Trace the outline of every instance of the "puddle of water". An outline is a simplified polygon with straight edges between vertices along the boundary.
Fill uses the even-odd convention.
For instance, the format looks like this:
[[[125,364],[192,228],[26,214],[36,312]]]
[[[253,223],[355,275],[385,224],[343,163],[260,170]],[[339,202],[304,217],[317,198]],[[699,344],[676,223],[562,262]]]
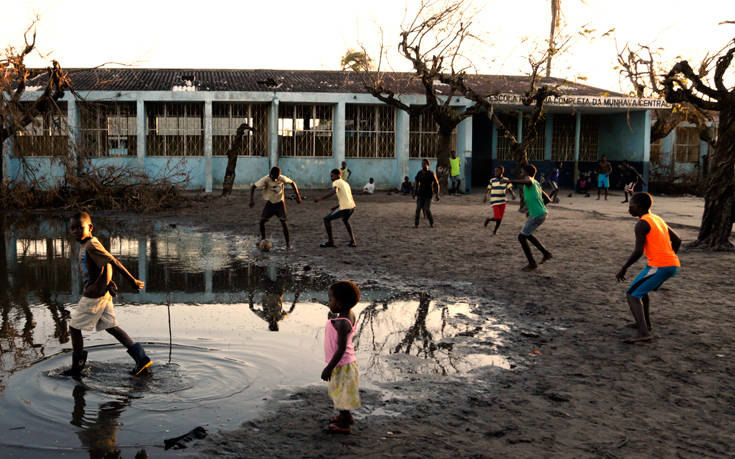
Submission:
[[[50,449],[77,457],[104,452],[145,448],[157,455],[178,453],[162,450],[163,439],[181,435],[199,424],[210,430],[234,427],[256,415],[274,389],[318,384],[323,363],[323,328],[328,316],[326,288],[331,279],[307,269],[284,266],[285,255],[277,250],[264,257],[255,248],[253,239],[160,227],[150,235],[130,238],[122,231],[95,221],[98,238],[138,277],[146,281],[146,291],[136,295],[125,289],[115,304],[120,325],[135,339],[143,342],[154,363],[152,378],[133,378],[126,374],[133,362],[108,333],[85,333],[85,346],[89,353],[89,368],[79,381],[58,375],[70,365],[68,315],[80,294],[80,281],[74,255],[76,248],[66,240],[64,221],[34,219],[30,224],[6,226],[0,248],[5,263],[0,262],[0,375],[0,412],[14,415],[0,417],[0,451],[25,457],[47,455]],[[434,302],[427,296],[391,297],[384,291],[364,291],[363,302],[354,309],[358,318],[355,342],[363,382],[398,381],[417,373],[460,374],[488,365],[510,368],[505,357],[487,354],[507,326],[476,314],[471,304]]]

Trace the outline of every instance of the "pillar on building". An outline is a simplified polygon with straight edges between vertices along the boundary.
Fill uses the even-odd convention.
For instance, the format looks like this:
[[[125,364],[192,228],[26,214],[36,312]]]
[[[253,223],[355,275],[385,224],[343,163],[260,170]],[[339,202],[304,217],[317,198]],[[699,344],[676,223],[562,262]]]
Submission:
[[[523,114],[522,110],[519,110],[517,116],[517,131],[516,136],[518,143],[522,142],[523,134]]]
[[[67,114],[68,136],[68,145],[70,156],[71,164],[75,165],[75,167],[79,167],[83,166],[78,162],[79,152],[78,150],[80,138],[80,122],[79,111],[75,97],[70,97],[67,103]],[[77,171],[77,173],[81,173],[83,171]]]
[[[579,166],[580,150],[581,128],[581,112],[577,111],[575,118],[575,126],[574,149],[574,157],[573,186],[576,190],[576,185],[579,178]]]
[[[213,166],[212,162],[213,160],[212,156],[213,152],[212,135],[212,116],[213,118],[212,109],[212,100],[206,100],[204,107],[204,144],[205,180],[205,192],[209,193],[212,192],[213,182]]]
[[[464,174],[465,192],[469,192],[471,188],[472,150],[472,117],[470,116],[459,123],[457,130],[457,149],[458,155],[461,159],[462,168],[461,172]]]
[[[494,121],[491,125],[491,160],[497,160],[498,146],[498,129]]]
[[[644,122],[643,143],[642,147],[643,155],[643,178],[645,182],[643,189],[643,191],[648,191],[650,164],[650,137],[652,114],[651,110],[646,110],[644,114]]]
[[[270,105],[269,122],[269,142],[268,146],[269,150],[270,168],[275,167],[278,162],[278,123],[279,101],[275,96]]]
[[[335,161],[335,167],[337,168],[341,167],[341,163],[345,160],[345,119],[346,113],[345,102],[338,102],[335,107],[334,113],[333,130],[333,154]]]
[[[138,237],[138,279],[146,283],[141,291],[144,294],[147,290],[147,243],[148,241],[146,237]]]
[[[544,156],[544,161],[552,161],[552,151],[553,129],[553,114],[547,114],[545,122],[545,133]]]
[[[145,102],[140,95],[136,101],[136,140],[137,160],[137,164],[141,172],[145,172],[146,141],[146,122]]]
[[[408,112],[400,109],[396,109],[395,154],[397,165],[398,177],[395,178],[396,184],[399,188],[404,176],[409,176],[410,162],[409,144],[410,132],[410,116]]]

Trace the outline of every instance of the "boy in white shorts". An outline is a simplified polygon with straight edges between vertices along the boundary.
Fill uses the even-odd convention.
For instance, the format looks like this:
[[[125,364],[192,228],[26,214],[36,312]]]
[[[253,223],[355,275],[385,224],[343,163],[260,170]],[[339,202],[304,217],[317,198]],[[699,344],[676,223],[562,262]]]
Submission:
[[[135,367],[130,373],[138,375],[151,366],[152,361],[145,353],[140,343],[134,343],[127,333],[118,326],[112,299],[116,295],[117,287],[112,280],[113,269],[115,269],[130,281],[139,292],[144,286],[144,282],[137,279],[113,256],[101,244],[92,234],[93,226],[90,215],[84,211],[74,215],[70,221],[70,233],[80,244],[80,267],[84,281],[83,296],[71,313],[70,332],[73,349],[73,360],[71,368],[63,373],[68,376],[79,376],[86,364],[87,353],[84,349],[82,331],[107,331],[126,347],[128,353],[135,361]]]

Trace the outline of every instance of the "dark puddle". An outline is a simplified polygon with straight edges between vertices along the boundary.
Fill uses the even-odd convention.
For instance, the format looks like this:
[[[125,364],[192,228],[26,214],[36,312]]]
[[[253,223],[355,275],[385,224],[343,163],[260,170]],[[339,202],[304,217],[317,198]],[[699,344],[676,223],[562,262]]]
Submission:
[[[157,456],[177,453],[163,450],[163,441],[202,425],[209,430],[232,428],[253,417],[274,390],[318,383],[323,363],[323,328],[327,318],[326,289],[332,279],[307,266],[289,266],[286,251],[277,247],[267,256],[257,251],[254,239],[168,227],[136,228],[95,219],[95,234],[133,273],[147,283],[145,291],[135,295],[123,281],[118,282],[122,291],[115,304],[120,325],[135,339],[144,343],[154,362],[152,377],[135,378],[126,374],[132,362],[122,348],[105,332],[85,333],[85,345],[89,353],[89,367],[78,381],[59,374],[70,365],[68,325],[69,312],[81,294],[74,245],[66,238],[66,221],[31,217],[25,220],[5,217],[0,250],[5,263],[0,263],[0,305],[2,312],[0,330],[0,412],[14,414],[0,417],[0,449],[4,456],[41,457],[54,451],[77,457],[124,451],[126,457],[143,448]],[[405,380],[416,374],[464,374],[489,364],[508,369],[507,359],[497,355],[500,334],[508,328],[477,312],[476,304],[434,301],[427,294],[399,294],[367,289],[355,311],[358,317],[355,341],[364,387],[374,382]]]

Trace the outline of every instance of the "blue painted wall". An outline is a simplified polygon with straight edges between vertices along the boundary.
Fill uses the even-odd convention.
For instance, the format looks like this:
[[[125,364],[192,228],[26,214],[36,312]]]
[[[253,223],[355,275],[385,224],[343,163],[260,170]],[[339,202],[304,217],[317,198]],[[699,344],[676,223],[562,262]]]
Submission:
[[[646,142],[645,119],[647,113],[643,111],[608,115],[600,118],[598,158],[605,154],[610,161],[620,161],[624,160],[641,162],[646,160],[644,154]]]
[[[397,188],[396,183],[403,182],[403,177],[399,177],[399,169],[397,160],[393,158],[380,159],[376,158],[346,158],[347,165],[352,174],[349,180],[353,191],[360,191],[368,182],[370,177],[374,178],[377,189],[383,190]]]
[[[269,157],[265,156],[254,157],[244,156],[239,156],[235,171],[235,186],[240,186],[249,187],[256,181],[269,173],[270,169],[270,164]],[[213,184],[218,187],[222,186],[227,165],[228,157],[213,156]]]
[[[297,185],[302,184],[305,186],[316,188],[327,188],[331,187],[330,171],[337,166],[335,158],[318,158],[296,157],[282,157],[278,159],[278,166],[282,169],[282,173],[297,182]],[[349,168],[354,171],[353,167]]]

